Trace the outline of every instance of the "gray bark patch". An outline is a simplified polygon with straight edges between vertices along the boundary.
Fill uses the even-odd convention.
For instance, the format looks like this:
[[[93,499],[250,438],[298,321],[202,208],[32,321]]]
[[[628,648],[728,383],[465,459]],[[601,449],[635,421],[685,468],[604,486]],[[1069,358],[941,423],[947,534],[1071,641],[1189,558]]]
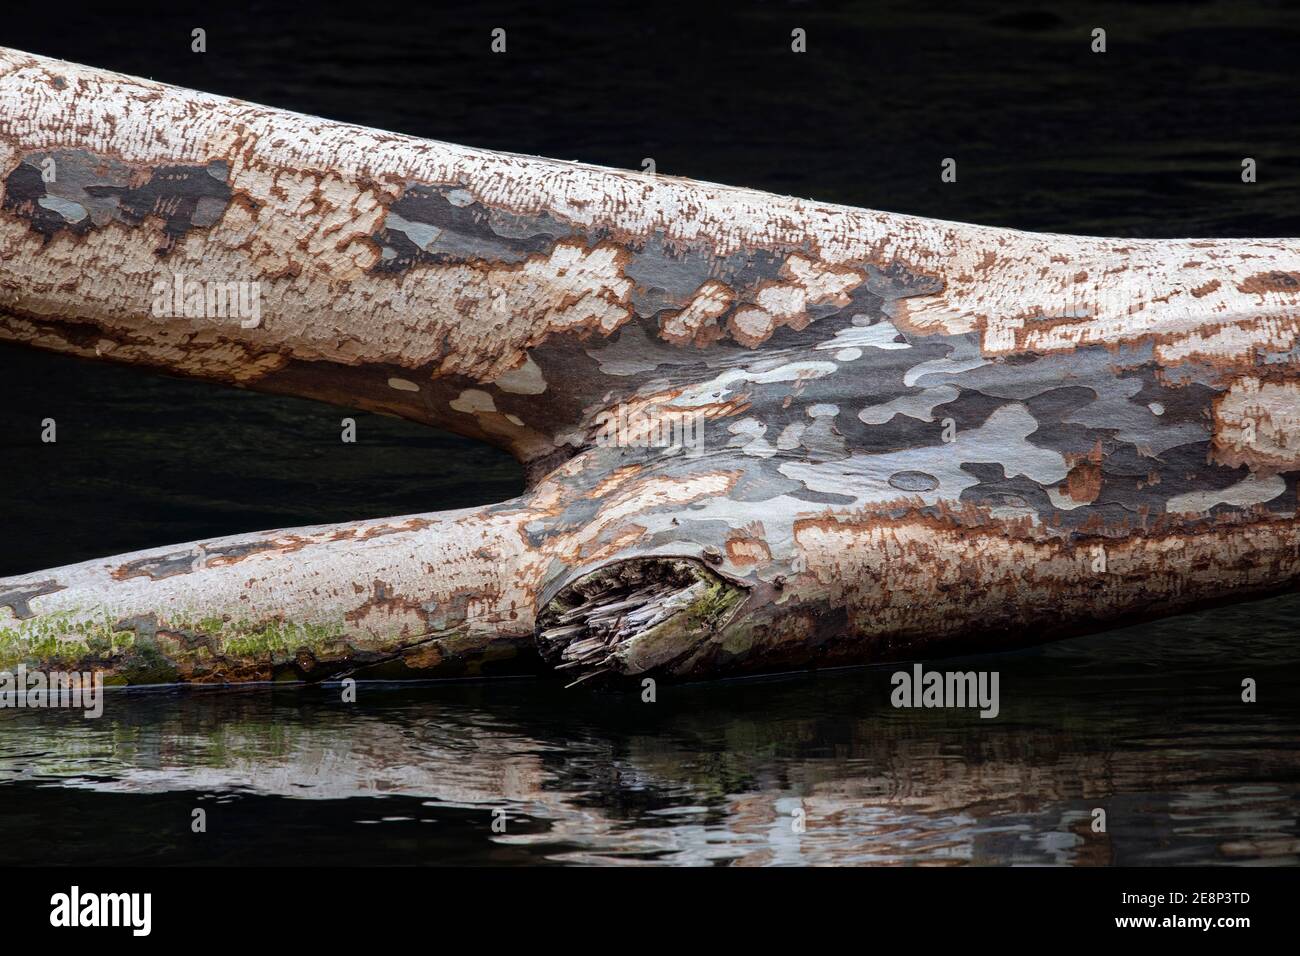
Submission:
[[[28,221],[31,228],[48,240],[61,233],[79,236],[116,222],[136,229],[148,220],[160,221],[165,238],[160,253],[166,252],[190,230],[210,227],[222,218],[232,198],[225,162],[217,161],[204,165],[167,165],[150,170],[142,185],[140,170],[121,161],[82,150],[58,150],[27,154],[6,179],[2,209]]]
[[[63,590],[64,586],[59,584],[54,579],[23,585],[4,591],[0,591],[0,607],[8,606],[18,619],[27,619],[35,616],[29,605],[30,600],[39,596]]]

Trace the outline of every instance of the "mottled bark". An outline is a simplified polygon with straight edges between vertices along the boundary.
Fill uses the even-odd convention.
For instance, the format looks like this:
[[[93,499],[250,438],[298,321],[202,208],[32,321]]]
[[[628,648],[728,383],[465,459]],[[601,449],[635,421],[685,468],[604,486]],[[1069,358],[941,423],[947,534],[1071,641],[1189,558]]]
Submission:
[[[1041,640],[1112,622],[1288,588],[1300,575],[1295,486],[1300,467],[1300,242],[1289,240],[1122,240],[1030,234],[838,207],[701,183],[456,147],[301,116],[10,51],[0,53],[0,339],[407,417],[505,447],[527,466],[531,486],[522,498],[480,510],[234,536],[0,580],[0,663],[99,666],[125,682],[457,675],[556,667],[575,680],[646,674],[691,677],[871,661]],[[256,314],[233,304],[256,283]]]

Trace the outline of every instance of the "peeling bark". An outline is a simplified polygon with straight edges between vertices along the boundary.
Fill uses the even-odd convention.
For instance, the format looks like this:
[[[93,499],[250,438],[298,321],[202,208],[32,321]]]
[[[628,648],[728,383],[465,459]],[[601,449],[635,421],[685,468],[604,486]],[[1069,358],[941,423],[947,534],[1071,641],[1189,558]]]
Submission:
[[[651,675],[685,678],[865,662],[1039,641],[1119,621],[1286,589],[1300,577],[1295,488],[1300,469],[1300,242],[1293,240],[1127,240],[1032,234],[844,208],[715,185],[457,147],[321,120],[0,49],[0,339],[400,416],[496,444],[525,463],[530,489],[518,499],[478,510],[230,536],[0,580],[0,666],[97,667],[124,683],[472,675],[553,668],[582,681]],[[250,319],[237,295],[255,284],[259,311]]]

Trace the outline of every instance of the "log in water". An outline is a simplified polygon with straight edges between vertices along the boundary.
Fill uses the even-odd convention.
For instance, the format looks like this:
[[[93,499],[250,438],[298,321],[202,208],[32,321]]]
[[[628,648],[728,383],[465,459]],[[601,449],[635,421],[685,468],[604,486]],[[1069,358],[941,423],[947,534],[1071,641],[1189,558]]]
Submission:
[[[499,445],[526,465],[530,488],[519,498],[484,508],[231,536],[50,569],[0,581],[0,664],[103,671],[116,683],[473,675],[551,668],[584,685],[642,675],[687,678],[867,662],[1039,641],[1125,620],[1281,590],[1300,577],[1295,485],[1300,463],[1300,240],[1125,240],[1032,234],[845,208],[709,184],[464,148],[320,120],[11,51],[0,51],[0,339],[404,417]]]

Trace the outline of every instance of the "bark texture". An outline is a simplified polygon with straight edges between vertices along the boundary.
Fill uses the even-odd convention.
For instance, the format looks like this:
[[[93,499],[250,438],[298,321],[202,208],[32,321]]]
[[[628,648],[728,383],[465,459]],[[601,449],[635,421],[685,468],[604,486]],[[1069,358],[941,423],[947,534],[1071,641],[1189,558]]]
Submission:
[[[500,445],[526,464],[531,486],[523,497],[484,509],[230,536],[0,580],[0,664],[100,667],[122,682],[456,676],[557,666],[576,680],[648,674],[688,678],[888,659],[1042,640],[1111,622],[1284,589],[1300,578],[1295,486],[1300,467],[1300,242],[1293,240],[1123,240],[1024,233],[845,208],[703,183],[462,148],[303,116],[0,49],[0,339],[401,416]],[[261,314],[251,321],[211,290],[257,283]],[[208,296],[192,308],[163,294],[197,282]]]

